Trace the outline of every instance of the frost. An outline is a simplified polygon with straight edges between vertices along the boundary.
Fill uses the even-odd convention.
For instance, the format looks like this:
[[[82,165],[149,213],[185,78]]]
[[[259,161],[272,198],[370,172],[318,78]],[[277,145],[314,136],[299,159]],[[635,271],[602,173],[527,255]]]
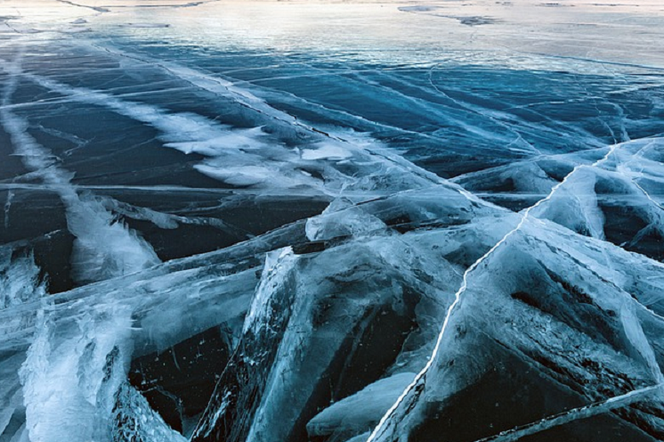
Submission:
[[[46,285],[41,279],[39,267],[35,264],[33,255],[13,257],[14,249],[7,247],[0,247],[0,287],[2,287],[0,294],[0,309],[7,308],[27,302],[35,300],[45,296],[47,292]]]

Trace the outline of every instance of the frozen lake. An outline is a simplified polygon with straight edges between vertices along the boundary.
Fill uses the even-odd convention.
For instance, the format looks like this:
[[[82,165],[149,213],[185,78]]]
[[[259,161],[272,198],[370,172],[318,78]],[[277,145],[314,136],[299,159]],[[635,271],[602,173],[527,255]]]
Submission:
[[[632,442],[664,440],[664,5],[658,0],[604,2],[564,0],[360,2],[346,1],[4,0],[0,8],[0,442],[178,441],[353,442],[503,441]]]

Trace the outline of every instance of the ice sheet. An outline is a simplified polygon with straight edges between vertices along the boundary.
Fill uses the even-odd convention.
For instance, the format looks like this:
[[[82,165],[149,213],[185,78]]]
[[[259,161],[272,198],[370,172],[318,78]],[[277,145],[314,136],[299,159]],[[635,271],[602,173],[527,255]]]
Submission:
[[[0,203],[0,439],[11,441],[345,441],[496,441],[527,440],[652,441],[664,439],[663,400],[664,260],[664,61],[661,50],[664,9],[656,0],[626,0],[610,5],[587,0],[552,2],[470,0],[466,2],[200,1],[9,0],[0,4]]]

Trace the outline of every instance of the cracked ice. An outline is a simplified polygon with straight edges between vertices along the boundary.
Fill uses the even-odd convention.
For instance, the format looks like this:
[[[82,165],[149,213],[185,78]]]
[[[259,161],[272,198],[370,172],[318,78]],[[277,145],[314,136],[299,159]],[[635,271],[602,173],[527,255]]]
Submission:
[[[0,198],[4,208],[0,242],[0,441],[159,441],[306,442],[655,441],[664,439],[664,165],[664,57],[656,49],[664,37],[664,9],[656,0],[627,0],[618,4],[577,1],[365,2],[10,0],[0,4]]]

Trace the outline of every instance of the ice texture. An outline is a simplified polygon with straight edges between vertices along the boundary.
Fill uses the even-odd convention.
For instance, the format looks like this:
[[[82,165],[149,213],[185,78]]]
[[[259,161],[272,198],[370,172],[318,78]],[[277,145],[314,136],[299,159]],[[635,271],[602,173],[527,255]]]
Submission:
[[[310,436],[315,437],[326,436],[334,432],[348,432],[352,434],[371,429],[398,398],[397,394],[413,381],[415,373],[401,373],[376,381],[357,393],[331,405],[316,416],[307,424],[307,431]]]
[[[0,4],[0,439],[10,442],[425,442],[535,441],[646,442],[664,440],[664,57],[656,49],[664,37],[664,10],[656,0],[626,0],[618,4],[474,0],[466,2],[363,2],[185,1],[10,0]]]

